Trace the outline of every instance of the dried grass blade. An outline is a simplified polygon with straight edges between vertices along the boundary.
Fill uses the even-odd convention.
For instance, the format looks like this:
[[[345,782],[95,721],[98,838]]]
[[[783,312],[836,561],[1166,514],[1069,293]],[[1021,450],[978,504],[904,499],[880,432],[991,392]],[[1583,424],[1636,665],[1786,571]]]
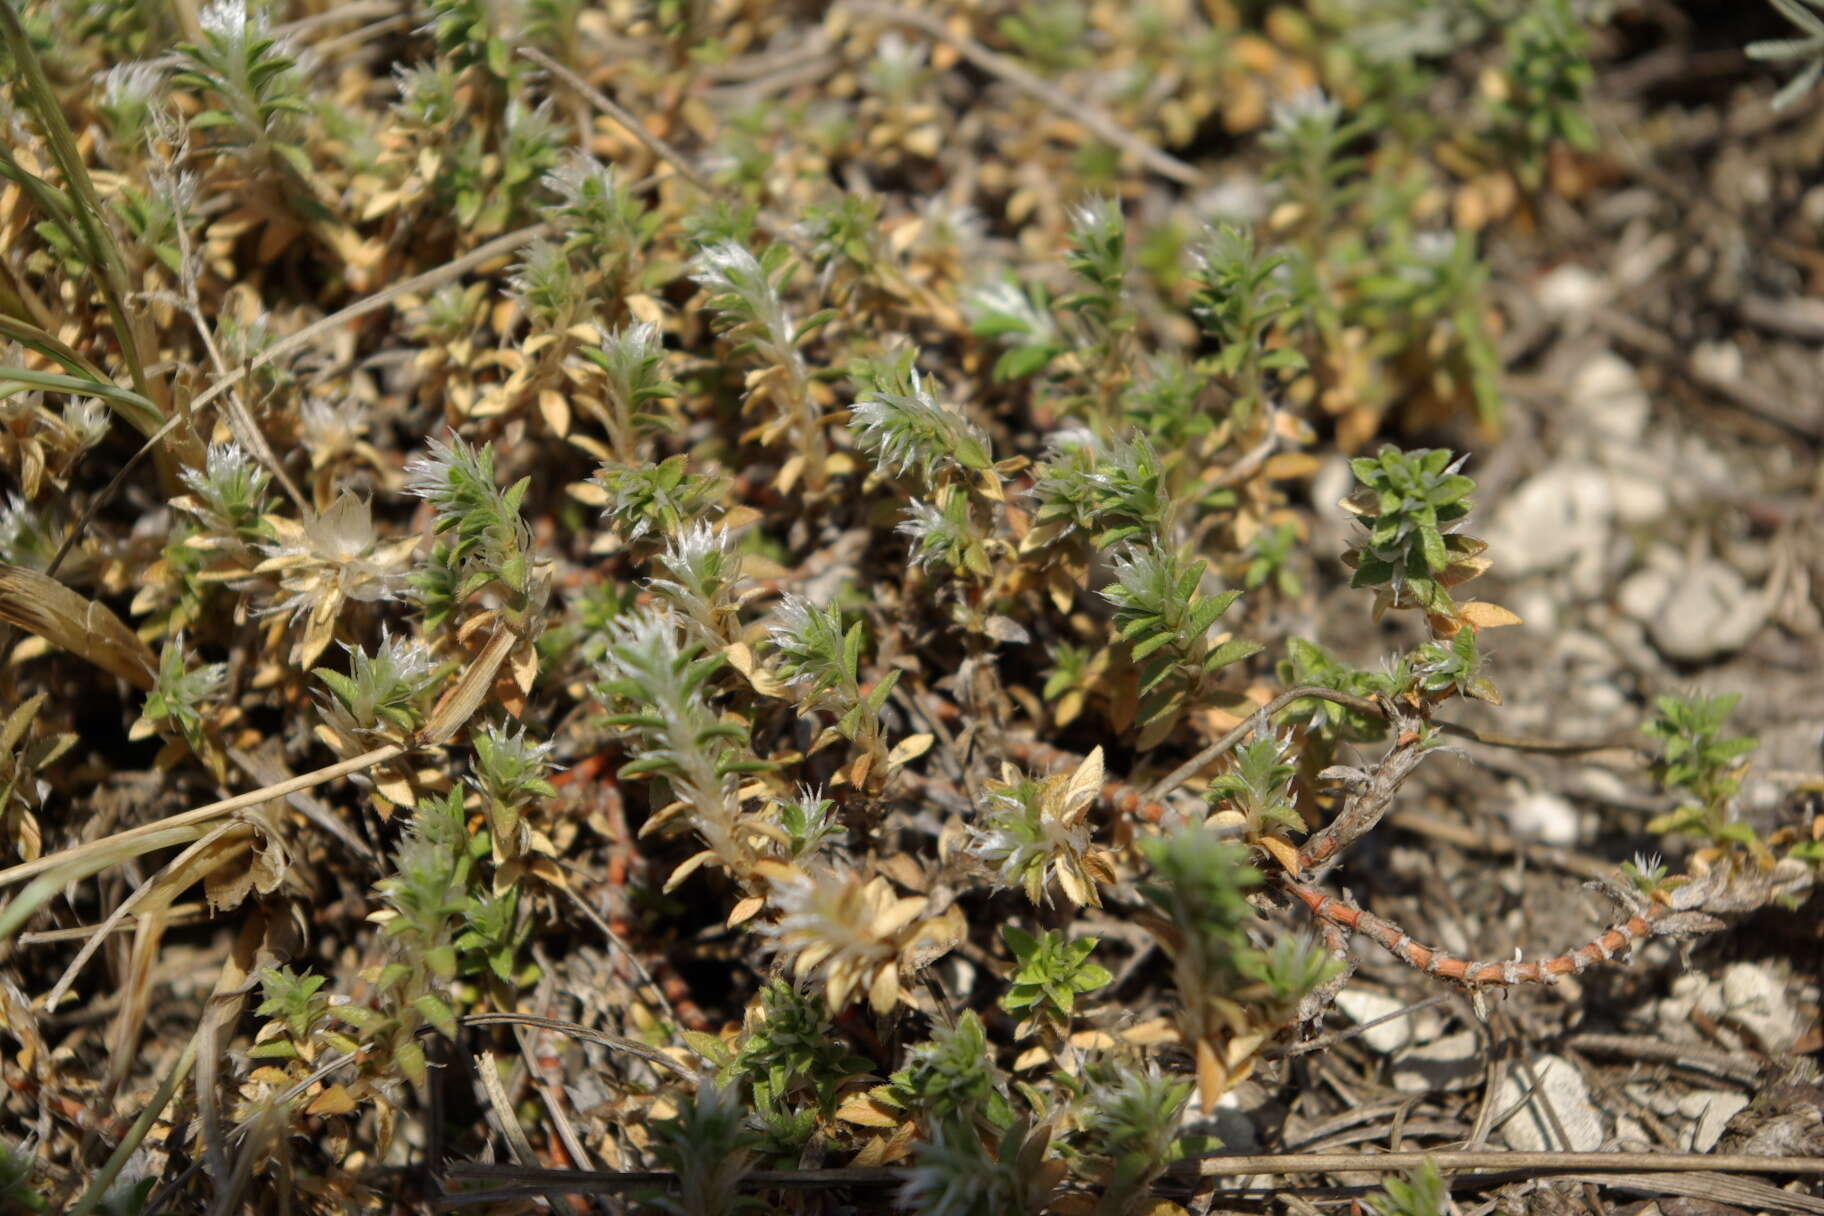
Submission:
[[[197,1038],[193,1036],[178,1060],[102,1167],[91,1180],[87,1189],[66,1216],[87,1216],[99,1205],[112,1189],[122,1170],[140,1146],[193,1067],[198,1049]]]
[[[404,754],[409,749],[391,744],[276,784],[228,798],[83,845],[73,847],[0,871],[0,888],[77,861],[87,862],[98,850],[107,850],[109,859],[88,867],[78,878],[121,861],[169,844],[196,838],[196,826],[249,807],[280,798],[377,765]],[[6,917],[0,917],[0,940],[4,940],[9,930]],[[185,835],[164,836],[180,829],[190,829]]]
[[[153,967],[167,924],[166,911],[178,893],[203,880],[216,867],[236,858],[251,840],[252,830],[236,831],[247,825],[223,824],[176,858],[152,887],[148,900],[152,906],[139,917],[124,990],[125,996],[108,1035],[111,1058],[102,1106],[110,1105],[132,1067],[141,1035],[145,1030]]]
[[[192,824],[137,835],[123,846],[118,836],[70,849],[15,869],[29,869],[31,874],[19,874],[20,878],[43,874],[0,911],[0,943],[5,943],[34,912],[66,886],[136,856],[162,848],[187,843],[203,833],[204,829]]]
[[[217,1089],[224,1034],[232,1032],[247,996],[256,984],[254,976],[261,948],[266,939],[268,920],[265,909],[256,908],[243,924],[208,1003],[196,1035],[199,1052],[195,1078],[197,1108],[205,1146],[205,1157],[215,1184],[210,1216],[234,1212],[252,1175],[255,1153],[244,1151],[231,1168],[227,1160],[228,1137],[223,1134]]]
[[[1707,1173],[1680,1175],[1646,1174],[1575,1177],[1575,1181],[1586,1181],[1602,1187],[1633,1192],[1655,1197],[1674,1196],[1698,1199],[1756,1211],[1824,1214],[1824,1200],[1807,1194],[1787,1191],[1756,1179]]]
[[[26,568],[0,563],[0,619],[19,627],[114,674],[145,692],[154,688],[157,662],[150,648],[106,607],[87,599],[56,580]]]
[[[215,845],[228,833],[240,827],[242,837],[251,838],[251,828],[238,824],[223,824],[187,849],[157,874],[148,878],[98,926],[53,986],[38,1002],[47,1011],[54,1010],[101,943],[129,916],[139,911],[142,904],[153,904],[141,916],[142,927],[145,916],[156,915],[167,918],[175,895],[195,880],[189,880],[172,890],[171,884],[200,852]]]
[[[518,635],[504,625],[498,625],[486,646],[464,673],[460,681],[437,705],[419,737],[420,744],[428,746],[442,743],[452,737],[485,700],[504,661],[520,639]]]

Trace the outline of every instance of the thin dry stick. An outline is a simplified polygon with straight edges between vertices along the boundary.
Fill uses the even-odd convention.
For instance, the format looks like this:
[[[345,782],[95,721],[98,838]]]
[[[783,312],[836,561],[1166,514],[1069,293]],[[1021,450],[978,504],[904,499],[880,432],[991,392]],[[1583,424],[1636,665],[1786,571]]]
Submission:
[[[20,933],[16,941],[22,946],[84,940],[98,932],[111,934],[135,929],[137,920],[133,923],[111,921],[100,924],[87,924],[58,929]],[[206,910],[206,905],[198,901],[171,905],[164,915],[169,927],[190,923],[188,919]],[[84,1007],[84,1014],[92,1012],[94,1008],[93,1004]]]
[[[591,1158],[587,1146],[583,1144],[564,1108],[561,1074],[549,1075],[536,1053],[536,1043],[528,1027],[519,1026],[514,1028],[515,1040],[519,1046],[526,1066],[538,1085],[542,1102],[556,1129],[565,1149],[578,1168],[591,1168]]]
[[[255,421],[242,393],[238,390],[227,397],[227,413],[231,431],[271,472],[302,515],[308,518],[314,515],[312,508],[286,470]],[[179,263],[183,290],[181,300],[183,311],[189,316],[218,376],[227,376],[228,369],[209,321],[205,318],[197,285],[196,266],[186,223],[180,214],[174,228],[179,247]]]
[[[1158,782],[1143,795],[1149,800],[1160,801],[1195,774],[1227,753],[1254,732],[1258,725],[1297,700],[1312,698],[1326,700],[1353,710],[1379,717],[1387,717],[1387,711],[1376,701],[1320,686],[1296,686],[1280,693],[1219,739],[1212,743]]]
[[[1440,1151],[1367,1154],[1280,1154],[1206,1157],[1196,1161],[1196,1172],[1202,1177],[1359,1172],[1393,1173],[1410,1170],[1431,1162],[1442,1171],[1469,1170],[1602,1173],[1620,1172],[1661,1173],[1708,1172],[1824,1176],[1824,1157],[1781,1157],[1734,1154],[1639,1152],[1568,1152]]]
[[[483,1050],[476,1060],[479,1077],[515,1163],[522,1166],[533,1165],[537,1159],[526,1133],[520,1123],[500,1077],[497,1059],[492,1052]],[[553,1194],[546,1199],[554,1212],[560,1210],[562,1205]]]
[[[359,772],[405,754],[408,749],[402,745],[390,744],[354,757],[270,786],[240,794],[185,812],[120,832],[96,841],[62,850],[0,871],[0,887],[11,885],[66,864],[79,861],[96,853],[179,829],[194,827],[237,811],[320,785],[337,778]]]
[[[569,69],[536,48],[520,47],[520,54],[560,79],[621,126],[655,156],[667,163],[695,187],[708,194],[717,193],[713,184],[698,171],[683,154],[647,130],[635,116]]]
[[[954,33],[936,18],[927,14],[862,0],[849,5],[850,10],[913,28],[947,45],[976,66],[1038,100],[1046,106],[1077,121],[1107,143],[1126,151],[1155,173],[1186,186],[1202,184],[1203,176],[1192,166],[1148,144],[1101,111],[1071,97],[1037,77],[1012,60],[993,51],[974,40]]]
[[[1565,1046],[1575,1051],[1597,1055],[1617,1055],[1635,1059],[1650,1060],[1713,1074],[1737,1081],[1752,1081],[1760,1076],[1762,1069],[1749,1058],[1672,1043],[1642,1036],[1591,1034],[1578,1034],[1565,1042]]]
[[[1581,742],[1553,740],[1527,736],[1513,736],[1482,732],[1456,723],[1441,722],[1436,724],[1444,733],[1487,746],[1521,752],[1552,755],[1582,755],[1605,751],[1623,751],[1638,755],[1650,755],[1652,751],[1635,740],[1627,738]]]
[[[293,808],[342,842],[353,854],[377,868],[383,860],[378,851],[359,836],[328,807],[306,793],[295,791],[286,799]],[[231,761],[253,780],[269,785],[290,780],[293,776],[282,761],[266,754],[250,753],[237,748],[230,748],[227,753]]]
[[[1452,999],[1450,993],[1439,993],[1369,1021],[1306,1041],[1279,1048],[1269,1049],[1262,1054],[1269,1058],[1282,1058],[1303,1055],[1325,1050],[1339,1042],[1349,1040],[1381,1025],[1427,1010]]]
[[[1564,848],[1516,838],[1507,833],[1482,826],[1454,822],[1420,811],[1407,809],[1390,812],[1383,821],[1396,828],[1443,842],[1468,851],[1493,855],[1521,854],[1534,863],[1550,866],[1585,880],[1601,880],[1613,875],[1615,867],[1609,862]]]
[[[1284,691],[1243,722],[1156,784],[1145,796],[1151,799],[1160,799],[1245,739],[1258,725],[1255,719],[1259,714],[1273,715],[1294,701],[1308,697],[1327,700],[1354,711],[1389,720],[1388,708],[1381,701],[1314,686],[1302,686]],[[1491,734],[1452,722],[1436,722],[1435,726],[1445,734],[1495,748],[1541,754],[1577,755],[1603,751],[1622,750],[1639,754],[1645,750],[1632,740],[1562,741],[1523,736]]]
[[[1539,1174],[1554,1173],[1623,1174],[1738,1173],[1809,1176],[1824,1175],[1824,1157],[1782,1157],[1724,1154],[1633,1152],[1544,1152],[1440,1151],[1384,1153],[1311,1153],[1209,1156],[1180,1163],[1170,1173],[1206,1177],[1405,1172],[1432,1162],[1442,1171],[1485,1170]],[[456,1164],[446,1172],[451,1179],[507,1181],[541,1189],[559,1188],[574,1193],[653,1185],[671,1180],[675,1175],[660,1171],[596,1171],[522,1168],[502,1165]],[[841,1167],[828,1169],[753,1171],[742,1180],[745,1187],[793,1189],[886,1186],[903,1182],[903,1171],[864,1167]],[[480,1193],[446,1197],[444,1205],[457,1206],[481,1199]]]
[[[522,1025],[547,1029],[633,1055],[666,1069],[681,1077],[695,1081],[697,1073],[674,1058],[639,1041],[610,1034],[560,1019],[513,1013],[487,1013],[462,1016],[459,1020],[463,1025]]]
[[[1626,1174],[1589,1177],[1571,1175],[1564,1179],[1661,1198],[1672,1195],[1708,1200],[1713,1204],[1724,1205],[1720,1210],[1824,1213],[1824,1201],[1807,1194],[1784,1190],[1761,1181],[1721,1174],[1695,1173],[1684,1175]]]
[[[536,1155],[513,1109],[513,1105],[500,1078],[498,1061],[493,1052],[484,1049],[476,1059],[477,1071],[484,1090],[515,1162],[522,1165],[529,1164],[536,1160]]]

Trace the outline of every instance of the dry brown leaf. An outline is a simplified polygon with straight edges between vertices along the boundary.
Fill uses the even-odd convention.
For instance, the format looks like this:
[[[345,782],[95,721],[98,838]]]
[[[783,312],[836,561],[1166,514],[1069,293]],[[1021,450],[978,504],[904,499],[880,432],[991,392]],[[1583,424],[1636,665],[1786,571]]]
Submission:
[[[1522,619],[1506,608],[1489,602],[1471,601],[1458,605],[1458,617],[1478,629],[1512,626],[1523,624]]]
[[[934,736],[929,733],[920,733],[903,738],[892,748],[887,757],[887,765],[889,769],[897,768],[925,754],[934,743]]]
[[[306,1114],[318,1116],[333,1116],[351,1113],[356,1105],[353,1095],[342,1084],[333,1084],[324,1090],[306,1106]]]
[[[866,1094],[856,1094],[845,1100],[837,1109],[835,1116],[838,1120],[856,1125],[886,1129],[898,1127],[901,1123],[903,1116],[880,1103]]]
[[[1301,863],[1298,849],[1283,837],[1274,835],[1260,837],[1257,843],[1279,862],[1286,871],[1296,878],[1301,872]]]

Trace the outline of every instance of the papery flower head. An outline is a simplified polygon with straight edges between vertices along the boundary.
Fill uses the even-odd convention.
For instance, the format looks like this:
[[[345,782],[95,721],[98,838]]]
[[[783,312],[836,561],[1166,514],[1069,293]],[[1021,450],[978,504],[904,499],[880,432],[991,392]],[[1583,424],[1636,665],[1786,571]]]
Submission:
[[[285,596],[273,605],[272,612],[291,612],[294,623],[303,621],[303,632],[294,646],[292,662],[308,668],[331,642],[338,616],[346,601],[371,602],[395,598],[403,591],[411,553],[419,541],[413,536],[382,545],[373,526],[370,503],[346,491],[328,510],[304,523],[274,515],[265,517],[277,540],[262,547],[267,555],[253,573],[276,575]]]
[[[774,951],[791,959],[793,977],[801,982],[822,981],[830,1010],[841,1010],[864,990],[873,1009],[886,1015],[898,1002],[902,957],[919,933],[917,922],[929,902],[922,896],[897,897],[885,877],[864,880],[857,872],[818,868],[809,872],[783,867],[773,877],[773,902],[781,913],[776,922],[757,926]]]

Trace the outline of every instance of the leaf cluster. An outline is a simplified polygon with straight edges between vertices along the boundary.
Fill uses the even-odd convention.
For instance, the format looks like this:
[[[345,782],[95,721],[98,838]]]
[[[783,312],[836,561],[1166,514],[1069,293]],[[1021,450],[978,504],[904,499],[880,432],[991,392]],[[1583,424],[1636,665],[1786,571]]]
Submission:
[[[1376,456],[1353,459],[1350,466],[1361,488],[1343,506],[1356,516],[1365,531],[1344,559],[1354,571],[1350,586],[1385,590],[1376,607],[1415,605],[1437,615],[1450,615],[1456,606],[1447,588],[1478,574],[1485,564],[1478,560],[1485,543],[1454,531],[1470,510],[1468,496],[1474,489],[1474,481],[1458,472],[1465,457],[1454,459],[1446,449],[1405,452],[1388,444]]]
[[[1690,801],[1673,812],[1650,821],[1648,829],[1660,834],[1690,833],[1709,838],[1715,844],[1735,843],[1753,847],[1761,843],[1750,824],[1730,818],[1730,806],[1739,790],[1745,757],[1759,746],[1757,738],[1726,735],[1726,723],[1740,701],[1740,694],[1723,694],[1712,697],[1667,695],[1656,698],[1653,716],[1642,726],[1643,733],[1660,742],[1660,754],[1653,769],[1663,788]]]
[[[1026,1025],[1045,1022],[1060,1027],[1067,1026],[1075,1010],[1077,998],[1107,985],[1114,977],[1103,967],[1088,960],[1099,942],[1090,936],[1069,940],[1061,930],[1042,930],[1036,937],[1013,925],[1003,927],[1002,936],[1016,962],[1008,981],[1008,989],[999,1002],[1002,1009],[1027,1017]]]
[[[312,111],[295,59],[284,40],[270,33],[263,14],[249,11],[246,0],[215,0],[201,13],[201,40],[180,45],[183,67],[173,78],[174,86],[212,93],[220,108],[206,109],[189,121],[192,130],[217,132],[226,146],[277,158],[306,181],[314,172],[309,155],[299,140],[299,119]]]
[[[973,1011],[966,1010],[949,1026],[938,1027],[930,1039],[909,1049],[906,1066],[893,1073],[887,1084],[873,1091],[876,1099],[889,1106],[918,1114],[933,1129],[941,1128],[954,1135],[967,1134],[979,1119],[992,1128],[1005,1129],[1013,1122],[1013,1110],[995,1069],[982,1022]]]
[[[1242,595],[1237,589],[1206,596],[1200,589],[1206,570],[1201,559],[1149,545],[1135,545],[1117,554],[1114,564],[1115,583],[1101,594],[1114,605],[1114,635],[1127,644],[1133,662],[1140,665],[1141,746],[1149,746],[1165,735],[1221,669],[1259,652],[1261,643],[1233,637],[1212,646],[1208,633]]]

